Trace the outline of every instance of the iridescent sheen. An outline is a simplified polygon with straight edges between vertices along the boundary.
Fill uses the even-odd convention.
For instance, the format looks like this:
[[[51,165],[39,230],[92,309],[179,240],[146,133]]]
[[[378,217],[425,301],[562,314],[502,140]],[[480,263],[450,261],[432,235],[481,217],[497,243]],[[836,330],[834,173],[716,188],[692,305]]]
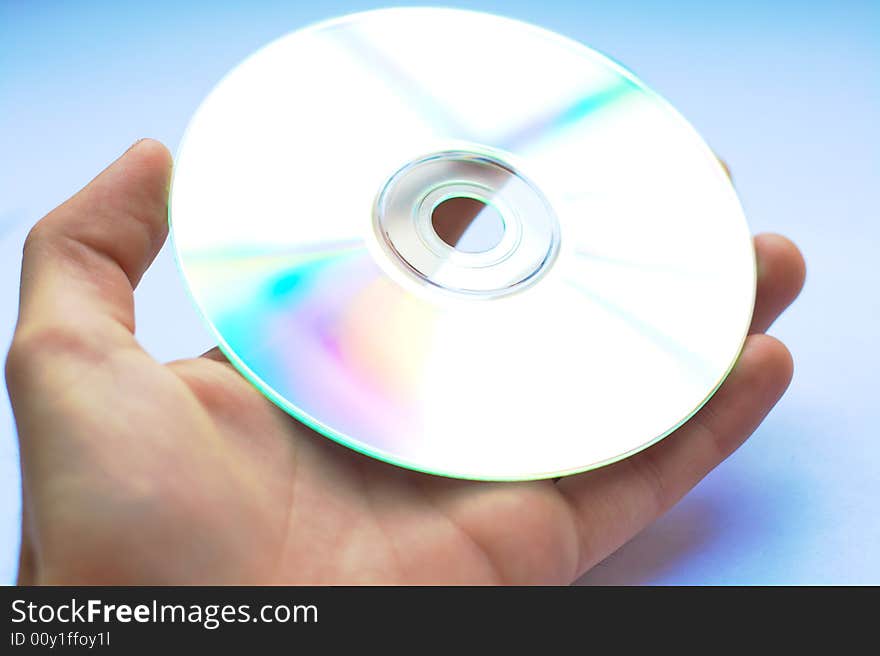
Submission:
[[[611,463],[649,446],[675,429],[705,403],[732,368],[748,330],[754,297],[755,267],[749,230],[733,188],[708,146],[668,104],[616,63],[581,45],[534,26],[481,13],[446,9],[391,9],[352,15],[293,33],[256,52],[219,83],[193,117],[177,159],[170,206],[172,232],[180,267],[196,302],[231,362],[272,401],[320,433],[371,456],[420,471],[474,479],[519,480],[561,476]],[[416,284],[388,262],[373,228],[374,202],[392,173],[428,153],[460,148],[489,149],[529,176],[550,203],[560,224],[560,249],[551,269],[530,288],[499,298],[466,298]]]

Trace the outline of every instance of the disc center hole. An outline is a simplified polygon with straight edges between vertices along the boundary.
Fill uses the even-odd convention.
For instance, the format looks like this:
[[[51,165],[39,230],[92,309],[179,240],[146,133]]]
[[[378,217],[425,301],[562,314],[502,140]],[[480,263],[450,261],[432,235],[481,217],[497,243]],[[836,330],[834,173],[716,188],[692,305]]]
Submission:
[[[443,242],[457,250],[467,253],[480,253],[488,251],[497,246],[501,241],[505,231],[505,224],[501,213],[491,204],[475,198],[459,196],[446,199],[433,208],[431,219],[433,229]]]

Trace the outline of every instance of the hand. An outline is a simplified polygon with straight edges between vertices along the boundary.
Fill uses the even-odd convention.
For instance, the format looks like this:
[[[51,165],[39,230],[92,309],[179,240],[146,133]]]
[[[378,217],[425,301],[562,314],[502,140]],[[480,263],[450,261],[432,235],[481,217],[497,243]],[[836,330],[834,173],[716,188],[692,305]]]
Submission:
[[[799,293],[805,265],[795,246],[780,236],[757,237],[759,282],[752,333],[732,374],[707,405],[675,433],[640,454],[607,467],[554,482],[489,483],[454,480],[407,471],[359,455],[315,433],[277,409],[231,367],[218,351],[163,366],[145,353],[134,340],[133,289],[164,242],[170,155],[160,143],[141,140],[78,194],[45,217],[31,231],[24,250],[19,321],[7,362],[7,378],[20,438],[23,475],[23,529],[19,582],[64,584],[293,583],[570,583],[663,513],[746,439],[785,391],[792,374],[792,360],[782,343],[762,333]]]

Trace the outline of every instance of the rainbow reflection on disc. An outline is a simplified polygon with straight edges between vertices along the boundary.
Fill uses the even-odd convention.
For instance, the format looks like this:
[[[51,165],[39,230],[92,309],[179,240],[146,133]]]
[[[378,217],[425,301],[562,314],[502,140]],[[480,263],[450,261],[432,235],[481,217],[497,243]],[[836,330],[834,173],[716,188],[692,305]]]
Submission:
[[[415,470],[472,479],[517,480],[560,476],[601,466],[641,450],[674,430],[704,404],[732,368],[749,328],[756,278],[750,235],[739,202],[721,166],[695,131],[669,105],[622,67],[582,45],[536,27],[491,15],[451,9],[389,9],[348,16],[290,34],[259,50],[225,77],[196,111],[177,157],[170,206],[173,239],[182,271],[194,298],[231,362],[272,401],[319,432],[365,454]],[[435,223],[439,206],[458,199],[477,204],[495,219],[496,235],[484,246],[450,245]]]

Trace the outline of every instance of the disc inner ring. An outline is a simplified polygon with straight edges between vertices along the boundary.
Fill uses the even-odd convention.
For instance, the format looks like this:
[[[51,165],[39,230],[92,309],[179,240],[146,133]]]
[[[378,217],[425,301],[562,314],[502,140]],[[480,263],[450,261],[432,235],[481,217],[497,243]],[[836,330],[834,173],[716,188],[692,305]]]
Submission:
[[[410,276],[444,290],[464,294],[493,297],[510,293],[536,282],[552,265],[559,247],[559,223],[549,204],[534,184],[520,172],[499,158],[475,151],[457,150],[435,153],[419,158],[403,167],[391,176],[378,194],[374,209],[374,228],[387,256]],[[455,198],[469,198],[485,204],[500,215],[504,225],[503,235],[496,245],[482,252],[467,252],[450,245],[439,236],[432,223],[433,212],[441,203]]]

